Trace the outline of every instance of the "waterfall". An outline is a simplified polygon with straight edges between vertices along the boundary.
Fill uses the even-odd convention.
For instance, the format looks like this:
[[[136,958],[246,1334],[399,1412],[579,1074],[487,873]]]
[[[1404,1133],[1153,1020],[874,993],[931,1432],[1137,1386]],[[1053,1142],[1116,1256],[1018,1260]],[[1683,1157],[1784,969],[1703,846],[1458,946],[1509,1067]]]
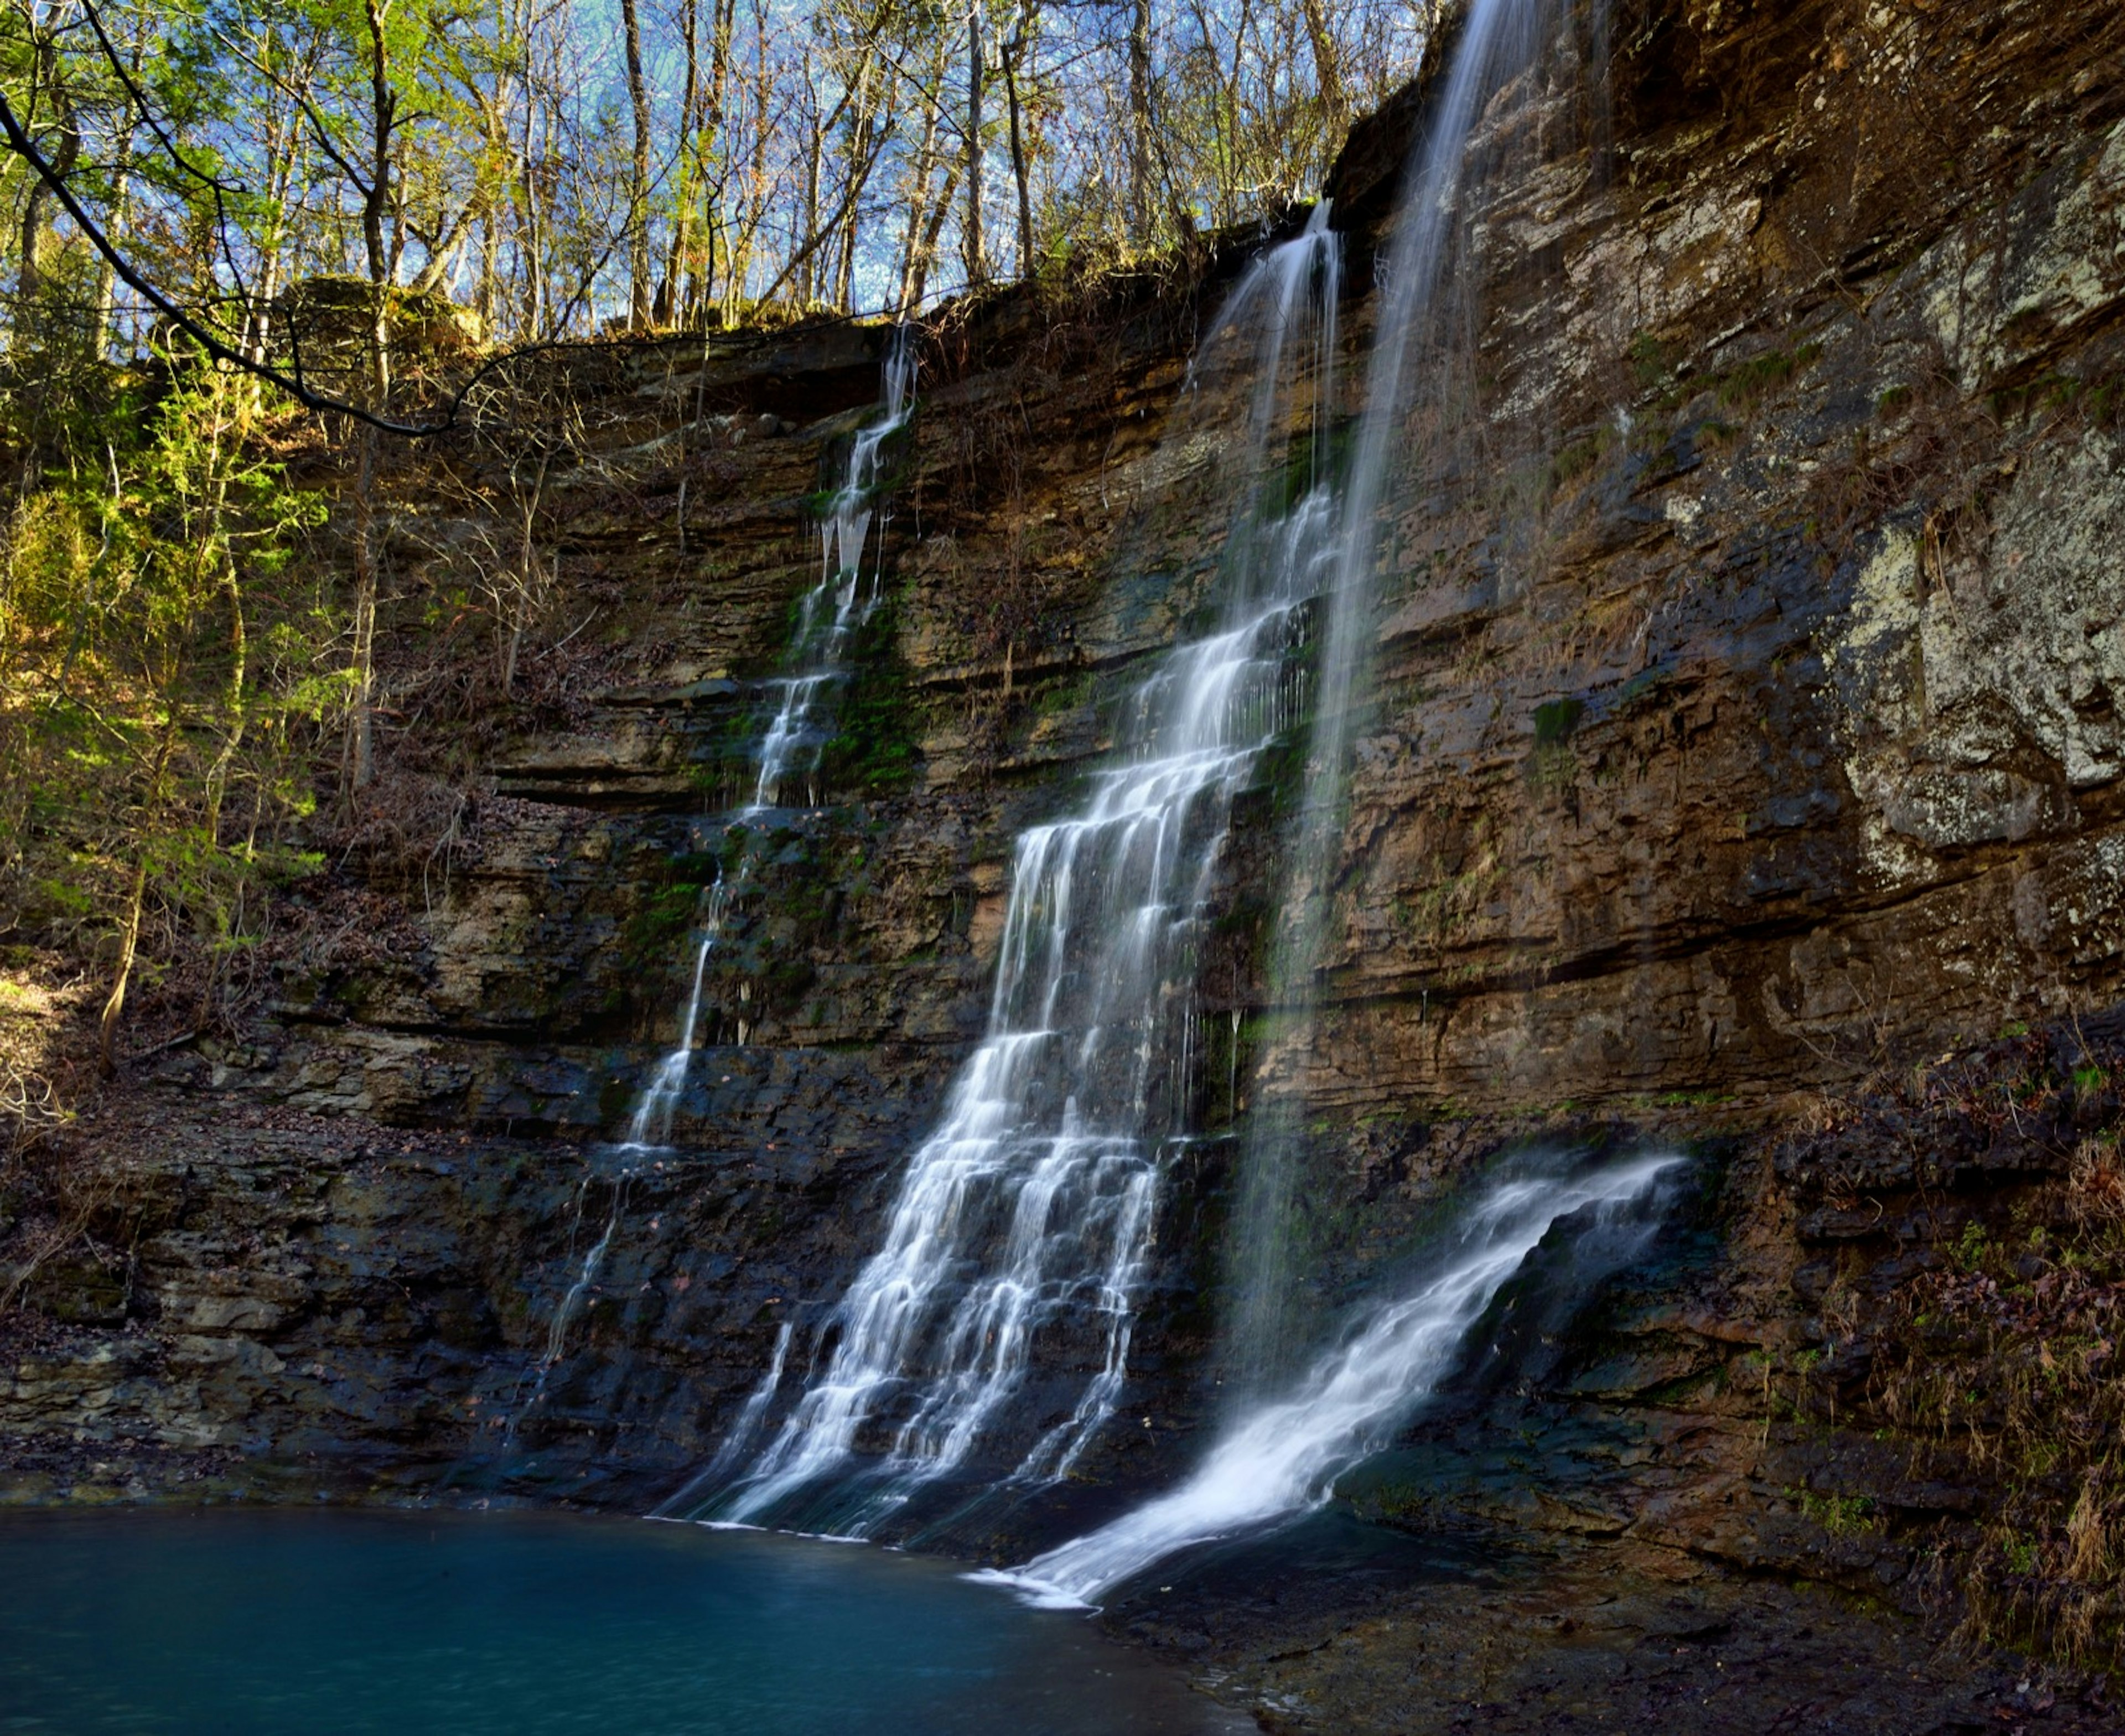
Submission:
[[[549,1323],[544,1349],[531,1370],[532,1391],[522,1407],[511,1414],[503,1430],[503,1450],[513,1448],[519,1427],[544,1402],[550,1375],[564,1351],[568,1329],[585,1294],[595,1282],[623,1215],[628,1188],[634,1171],[622,1168],[614,1179],[612,1197],[604,1230],[583,1256],[575,1277],[562,1297]],[[593,1176],[587,1172],[577,1185],[573,1199],[570,1236],[570,1256],[582,1226]],[[521,1392],[524,1377],[521,1374],[511,1399]]]
[[[668,1144],[673,1114],[684,1090],[697,1039],[707,965],[724,928],[733,900],[750,885],[756,866],[752,833],[759,817],[776,805],[787,781],[816,771],[831,718],[828,696],[846,677],[849,640],[879,601],[884,560],[882,535],[878,556],[865,573],[865,550],[872,526],[884,513],[888,443],[905,427],[912,411],[916,350],[904,327],[893,333],[883,363],[879,415],[854,435],[841,480],[827,496],[821,516],[822,573],[799,604],[797,627],[787,658],[790,672],[770,682],[775,708],[763,734],[753,796],[735,820],[749,833],[735,873],[719,876],[704,894],[696,931],[694,966],[677,1045],[662,1058],[636,1104],[622,1149],[631,1152],[661,1149]]]
[[[1513,1274],[1554,1227],[1583,1213],[1596,1224],[1616,1225],[1679,1158],[1653,1155],[1576,1176],[1543,1163],[1496,1182],[1466,1213],[1432,1276],[1403,1296],[1362,1314],[1340,1341],[1280,1396],[1257,1403],[1231,1427],[1194,1475],[1176,1489],[1007,1573],[992,1575],[1051,1603],[1087,1604],[1163,1559],[1190,1546],[1258,1527],[1326,1502],[1340,1474],[1386,1445],[1392,1432],[1454,1363],[1468,1331]],[[1651,1229],[1641,1222],[1635,1243]]]
[[[1393,502],[1390,484],[1413,407],[1439,392],[1440,382],[1415,378],[1451,310],[1454,255],[1472,175],[1472,138],[1479,119],[1508,83],[1534,65],[1559,0],[1471,0],[1404,178],[1392,243],[1378,268],[1379,309],[1362,415],[1348,460],[1336,564],[1322,601],[1312,729],[1308,747],[1307,800],[1293,818],[1285,844],[1287,895],[1267,966],[1269,1004],[1279,1017],[1276,1057],[1302,1075],[1316,1035],[1318,974],[1326,963],[1334,878],[1342,856],[1350,761],[1376,622],[1385,520]],[[1298,1218],[1298,1158],[1303,1139],[1303,1079],[1281,1092],[1256,1091],[1227,1261],[1233,1309],[1227,1330],[1228,1389],[1240,1403],[1289,1375],[1299,1338],[1292,1232]],[[1447,333],[1444,351],[1467,349]]]
[[[1236,1307],[1227,1346],[1236,1396],[1218,1444],[1183,1486],[1003,1577],[1053,1602],[1086,1602],[1189,1545],[1258,1527],[1326,1502],[1340,1473],[1384,1445],[1393,1428],[1449,1367],[1468,1328],[1552,1227],[1582,1210],[1611,1215],[1646,1195],[1674,1158],[1649,1158],[1593,1175],[1517,1174],[1496,1186],[1470,1210],[1444,1264],[1398,1300],[1368,1309],[1296,1375],[1292,1225],[1298,1208],[1300,1092],[1258,1106],[1250,1131],[1229,1268]],[[1532,68],[1556,9],[1553,0],[1472,0],[1406,177],[1393,241],[1383,267],[1379,321],[1323,606],[1308,784],[1319,795],[1303,808],[1287,842],[1290,910],[1270,961],[1271,999],[1288,1015],[1284,1050],[1302,1071],[1313,1042],[1317,980],[1330,930],[1331,882],[1342,856],[1345,775],[1375,622],[1389,482],[1415,405],[1444,394],[1439,380],[1412,380],[1420,358],[1442,367],[1468,348],[1443,326],[1461,290],[1450,258],[1461,236],[1476,124],[1513,80]]]
[[[1196,955],[1234,797],[1298,707],[1298,649],[1332,554],[1336,509],[1321,475],[1339,281],[1338,247],[1322,209],[1303,236],[1265,252],[1222,309],[1206,351],[1212,368],[1244,346],[1251,384],[1242,463],[1220,466],[1197,436],[1167,444],[1236,495],[1223,567],[1223,606],[1218,630],[1171,651],[1125,706],[1114,752],[1081,813],[1019,836],[986,1036],[953,1083],[940,1125],[909,1160],[883,1240],[817,1333],[807,1382],[771,1439],[709,1509],[728,1521],[795,1523],[862,1534],[926,1485],[963,1465],[1025,1379],[1044,1331],[1089,1328],[1093,1370],[1076,1403],[1020,1457],[1006,1480],[1033,1484],[1065,1475],[1111,1413],[1125,1379],[1137,1290],[1152,1245],[1162,1150],[1187,1127],[1191,1091],[1171,1070],[1192,1007]],[[1312,434],[1305,491],[1288,504],[1263,479],[1286,469],[1282,441],[1302,418]]]
[[[770,684],[779,702],[763,740],[750,814],[778,804],[786,781],[815,771],[825,739],[828,694],[845,678],[849,638],[879,602],[885,554],[882,535],[876,560],[865,573],[865,553],[873,521],[883,514],[889,444],[906,424],[912,408],[917,354],[904,328],[896,333],[884,359],[879,417],[854,435],[843,479],[828,496],[820,516],[821,578],[801,601],[788,672]]]
[[[602,1234],[589,1248],[550,1321],[545,1347],[535,1368],[532,1396],[507,1424],[504,1442],[513,1445],[518,1425],[544,1401],[549,1375],[565,1350],[567,1331],[582,1299],[594,1285],[623,1214],[629,1186],[643,1159],[669,1148],[674,1116],[685,1091],[699,1036],[708,966],[737,898],[753,879],[757,819],[777,804],[786,781],[816,771],[832,715],[828,696],[846,676],[849,639],[880,600],[884,540],[867,572],[865,555],[873,524],[883,521],[890,481],[887,444],[906,427],[912,412],[917,350],[905,327],[893,333],[883,359],[879,414],[854,435],[841,479],[827,496],[821,515],[822,573],[799,603],[797,628],[786,659],[791,671],[768,685],[775,707],[763,734],[752,800],[735,818],[747,833],[735,873],[719,875],[703,893],[694,935],[693,965],[676,1045],[661,1058],[635,1102],[624,1139],[613,1149],[619,1159],[611,1209]],[[576,1196],[577,1229],[591,1179],[587,1174]],[[776,1379],[787,1349],[786,1333],[776,1352]]]
[[[690,987],[676,1046],[662,1058],[636,1104],[622,1149],[632,1153],[661,1149],[668,1144],[673,1114],[686,1083],[698,1029],[706,968],[711,951],[721,935],[730,899],[726,884],[720,875],[704,894]]]

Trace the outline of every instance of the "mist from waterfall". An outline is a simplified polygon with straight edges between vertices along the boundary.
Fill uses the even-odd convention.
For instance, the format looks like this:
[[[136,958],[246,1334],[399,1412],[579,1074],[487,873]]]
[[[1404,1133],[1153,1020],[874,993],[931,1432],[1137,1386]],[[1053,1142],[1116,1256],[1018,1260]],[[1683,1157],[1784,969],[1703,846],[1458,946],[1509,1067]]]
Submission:
[[[1196,969],[1235,795],[1253,779],[1261,752],[1300,722],[1306,699],[1302,646],[1333,552],[1337,508],[1325,478],[1340,254],[1323,207],[1302,236],[1269,249],[1251,267],[1215,321],[1190,388],[1218,371],[1246,382],[1245,424],[1232,452],[1184,406],[1168,460],[1209,475],[1229,499],[1215,630],[1168,653],[1124,705],[1113,754],[1078,814],[1027,829],[1018,837],[986,1036],[953,1083],[940,1125],[910,1159],[879,1248],[817,1330],[800,1391],[752,1463],[705,1507],[721,1519],[863,1533],[973,1456],[1025,1382],[1043,1335],[1079,1333],[1070,1347],[1089,1373],[1073,1406],[1026,1449],[1005,1480],[1030,1486],[1066,1476],[1112,1411],[1125,1380],[1138,1289],[1153,1245],[1162,1163],[1189,1125]],[[1290,443],[1303,433],[1303,485],[1293,485]]]

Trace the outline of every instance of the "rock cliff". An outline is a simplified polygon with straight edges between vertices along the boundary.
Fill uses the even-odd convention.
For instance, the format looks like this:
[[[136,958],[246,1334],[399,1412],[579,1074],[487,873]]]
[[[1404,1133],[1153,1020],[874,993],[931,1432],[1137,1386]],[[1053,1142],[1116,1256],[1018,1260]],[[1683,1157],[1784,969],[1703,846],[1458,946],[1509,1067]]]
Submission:
[[[1430,1550],[1486,1536],[1557,1562],[1541,1609],[1486,1581],[1496,1658],[1430,1657],[1451,1562],[1389,1588],[1345,1561],[1308,1592],[1205,1588],[1179,1614],[1147,1597],[1114,1615],[1286,1729],[1373,1728],[1411,1672],[1534,1717],[1620,1701],[1586,1659],[1687,1656],[1632,1702],[1666,1718],[1733,1687],[1703,1674],[1736,1623],[1800,1710],[1840,1691],[1812,1636],[1831,1594],[2116,1669],[2125,1517],[2115,1447],[2125,936],[2125,16],[2107,0],[1618,0],[1605,92],[1500,104],[1521,166],[1472,196],[1471,378],[1399,498],[1311,1052],[1289,1052],[1263,981],[1283,787],[1272,777],[1241,816],[1227,921],[1203,972],[1202,1144],[1172,1182],[1129,1410],[1066,1495],[1012,1521],[1015,1545],[1185,1465],[1213,1402],[1217,1250],[1237,1126],[1263,1097],[1301,1092],[1308,1111],[1306,1243],[1325,1310],[1383,1281],[1448,1190],[1511,1143],[1670,1145],[1694,1158],[1693,1203],[1647,1260],[1561,1320],[1524,1285],[1485,1323],[1459,1392],[1345,1495],[1364,1522]],[[141,1059],[72,1135],[95,1169],[81,1246],[32,1273],[0,1394],[15,1498],[114,1498],[173,1489],[540,1494],[647,1505],[703,1461],[797,1313],[832,1297],[870,1244],[883,1189],[980,1026],[1013,833],[1058,810],[1111,734],[1114,702],[1196,601],[1218,540],[1185,440],[1162,440],[1193,340],[1246,248],[1227,237],[1194,276],[1054,301],[1001,295],[928,333],[921,413],[886,546],[890,581],[808,806],[776,837],[771,882],[711,967],[711,1019],[667,1158],[629,1170],[602,1149],[677,1018],[685,929],[716,864],[740,746],[815,555],[803,507],[874,383],[883,333],[857,328],[661,344],[606,370],[610,451],[573,475],[561,569],[605,679],[568,717],[497,741],[426,894],[344,885],[318,895],[347,927],[246,1033]],[[1421,87],[1359,130],[1331,189],[1349,237],[1354,352]],[[2044,1693],[1957,1666],[1882,1702],[1883,1729]],[[449,541],[443,510],[408,496],[403,560]],[[1769,1728],[1730,1700],[1684,1728]],[[671,431],[706,415],[690,458]]]

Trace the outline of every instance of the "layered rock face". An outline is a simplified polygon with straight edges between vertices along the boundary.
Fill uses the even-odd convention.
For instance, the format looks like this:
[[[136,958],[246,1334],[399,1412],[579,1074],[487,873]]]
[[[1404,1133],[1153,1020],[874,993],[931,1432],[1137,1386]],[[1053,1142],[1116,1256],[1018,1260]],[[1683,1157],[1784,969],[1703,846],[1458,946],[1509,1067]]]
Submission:
[[[1472,191],[1461,360],[1411,421],[1310,1045],[1264,984],[1289,767],[1240,816],[1220,936],[1203,967],[1199,1153],[1171,1174],[1130,1408],[1064,1502],[1072,1517],[1186,1464],[1214,1407],[1217,1234],[1250,1106],[1296,1091],[1309,1107],[1305,1246],[1322,1316],[1388,1282],[1439,1201],[1504,1144],[1670,1144],[1695,1158],[1694,1201],[1661,1247],[1568,1326],[1487,1322],[1457,1402],[1350,1498],[1371,1520],[1417,1532],[1483,1524],[1536,1547],[1615,1549],[1656,1587],[1731,1564],[1937,1608],[2000,1513],[2010,1475],[1968,1427],[1906,1404],[1922,1286],[1995,1276],[1985,1247],[2057,1267],[2114,1166],[2125,927],[2125,21],[2109,1],[1634,0],[1614,9],[1606,92],[1508,92],[1482,143],[1507,167]],[[563,569],[597,575],[595,623],[620,675],[579,717],[502,751],[449,880],[288,983],[252,1040],[158,1057],[80,1129],[111,1178],[94,1211],[99,1257],[49,1265],[0,1403],[23,1492],[207,1486],[468,1488],[648,1503],[705,1460],[789,1323],[837,1295],[983,1015],[1015,831],[1060,811],[1113,732],[1114,707],[1201,597],[1218,548],[1213,453],[1166,429],[1193,339],[1236,263],[1230,253],[1195,287],[1055,311],[1006,298],[930,337],[921,414],[886,546],[891,601],[866,630],[811,804],[779,820],[769,875],[710,965],[708,1028],[667,1153],[634,1165],[603,1149],[677,1020],[693,920],[794,599],[817,573],[803,508],[874,385],[882,333],[661,349],[614,388],[613,450],[577,478]],[[1273,1611],[1219,1665],[1297,1729],[1417,1666],[1381,1636],[1310,1663],[1273,1663]],[[1422,90],[1360,130],[1331,189],[1350,237],[1353,356]],[[657,442],[704,408],[716,419],[682,493]],[[1188,1622],[1123,1615],[1195,1650],[1222,1632],[1214,1600]]]

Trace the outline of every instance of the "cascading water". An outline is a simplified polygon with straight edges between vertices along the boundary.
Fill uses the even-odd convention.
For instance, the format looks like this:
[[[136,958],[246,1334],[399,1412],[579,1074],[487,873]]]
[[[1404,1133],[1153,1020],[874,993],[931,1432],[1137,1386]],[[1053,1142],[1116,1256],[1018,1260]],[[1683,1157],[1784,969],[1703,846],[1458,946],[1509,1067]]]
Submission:
[[[1560,0],[1471,0],[1405,177],[1392,240],[1378,268],[1379,310],[1361,418],[1350,448],[1335,565],[1322,599],[1307,790],[1286,840],[1284,910],[1268,961],[1268,1001],[1279,1021],[1270,1066],[1286,1075],[1280,1091],[1257,1091],[1247,1132],[1227,1267],[1233,1304],[1225,1345],[1228,1391],[1240,1404],[1289,1377],[1303,1344],[1294,1296],[1299,1277],[1291,1241],[1298,1219],[1298,1152],[1303,1139],[1303,1077],[1316,1036],[1317,986],[1329,932],[1332,884],[1341,858],[1350,762],[1376,620],[1392,477],[1413,407],[1439,394],[1439,381],[1416,377],[1467,347],[1439,327],[1455,306],[1453,277],[1477,123],[1508,83],[1534,66],[1555,21]]]
[[[1469,1215],[1457,1254],[1430,1281],[1401,1300],[1370,1310],[1295,1379],[1287,1372],[1295,1342],[1291,1226],[1295,1215],[1299,1092],[1258,1106],[1248,1142],[1230,1273],[1236,1307],[1227,1351],[1237,1400],[1219,1443],[1183,1487],[1004,1576],[1056,1602],[1085,1602],[1190,1545],[1264,1525],[1326,1501],[1337,1474],[1373,1451],[1449,1366],[1468,1328],[1553,1224],[1589,1206],[1611,1211],[1644,1195],[1671,1159],[1652,1158],[1577,1179],[1521,1176],[1496,1188]],[[1438,318],[1454,304],[1449,266],[1458,238],[1475,123],[1510,82],[1531,67],[1554,10],[1550,0],[1472,0],[1405,184],[1396,235],[1383,267],[1378,333],[1368,368],[1366,403],[1346,479],[1335,566],[1324,598],[1308,785],[1326,796],[1305,804],[1288,842],[1289,912],[1271,961],[1272,998],[1286,1015],[1282,1058],[1302,1073],[1313,1039],[1314,980],[1328,932],[1330,885],[1341,854],[1345,774],[1374,621],[1388,482],[1419,389],[1411,377],[1416,357],[1452,358],[1454,345],[1434,343]]]
[[[881,536],[878,559],[866,574],[864,557],[872,524],[883,510],[882,494],[890,444],[905,426],[912,408],[916,351],[903,331],[897,334],[885,357],[879,417],[854,435],[844,477],[821,514],[822,577],[801,602],[790,672],[772,684],[779,696],[778,708],[764,736],[756,786],[747,813],[758,813],[781,801],[784,785],[792,777],[808,776],[818,765],[831,692],[845,677],[849,638],[879,602],[885,557]]]
[[[1553,1228],[1582,1213],[1613,1226],[1680,1159],[1651,1155],[1586,1174],[1559,1174],[1547,1166],[1498,1182],[1468,1211],[1437,1271],[1402,1298],[1371,1309],[1286,1393],[1256,1406],[1232,1427],[1185,1484],[999,1578],[1051,1603],[1087,1604],[1161,1559],[1190,1546],[1267,1525],[1326,1502],[1339,1475],[1379,1448],[1454,1362],[1470,1328]]]
[[[828,498],[821,518],[821,578],[803,597],[789,658],[792,672],[770,682],[776,708],[763,734],[752,799],[737,815],[733,824],[747,828],[749,838],[733,875],[719,878],[704,895],[690,990],[676,1046],[663,1057],[637,1102],[623,1149],[630,1151],[661,1149],[668,1143],[674,1112],[686,1085],[698,1033],[707,964],[723,931],[734,898],[750,883],[754,865],[751,835],[758,830],[758,817],[775,805],[787,781],[817,769],[831,707],[826,696],[846,677],[849,638],[879,602],[883,569],[883,537],[878,558],[866,573],[865,559],[871,526],[883,514],[888,444],[904,428],[912,411],[916,349],[904,328],[893,333],[883,361],[879,417],[853,436],[842,481]]]
[[[632,1152],[660,1149],[668,1144],[673,1115],[686,1084],[698,1031],[707,964],[710,953],[720,936],[730,902],[725,883],[720,878],[705,892],[689,996],[681,1025],[679,1043],[662,1058],[637,1102],[622,1149]]]
[[[624,1139],[613,1149],[618,1158],[611,1207],[603,1233],[587,1251],[550,1321],[545,1348],[534,1370],[532,1396],[507,1425],[505,1440],[513,1444],[517,1427],[542,1401],[577,1309],[595,1284],[623,1214],[629,1185],[644,1160],[669,1148],[675,1113],[684,1094],[699,1037],[708,967],[737,897],[752,881],[761,817],[775,805],[789,781],[816,771],[832,710],[828,696],[846,677],[849,639],[879,601],[883,569],[883,546],[866,573],[865,554],[871,529],[885,511],[888,444],[906,426],[913,408],[917,351],[904,328],[893,335],[883,361],[879,416],[854,435],[842,479],[828,498],[821,518],[822,576],[801,601],[789,674],[770,683],[775,708],[763,734],[752,800],[733,821],[747,834],[735,873],[719,879],[703,893],[689,988],[675,1047],[662,1056],[636,1100]],[[586,1176],[575,1202],[578,1229],[591,1177]]]
[[[1078,817],[1029,829],[1018,840],[987,1036],[954,1083],[940,1126],[911,1158],[883,1240],[821,1329],[806,1385],[764,1449],[709,1509],[726,1520],[799,1523],[858,1534],[964,1463],[1025,1379],[1044,1331],[1091,1322],[1096,1368],[1072,1408],[1025,1452],[1009,1480],[1034,1484],[1064,1475],[1112,1411],[1126,1373],[1136,1290],[1151,1248],[1162,1145],[1185,1129],[1189,1090],[1168,1066],[1190,1029],[1195,957],[1232,804],[1265,748],[1297,719],[1302,676],[1293,653],[1331,554],[1335,506],[1318,484],[1280,513],[1262,498],[1271,445],[1307,421],[1317,461],[1326,454],[1326,377],[1334,348],[1339,257],[1322,210],[1305,234],[1257,260],[1222,313],[1215,342],[1249,344],[1254,385],[1224,571],[1226,597],[1219,630],[1171,653],[1127,708],[1116,757]],[[859,1466],[860,1435],[884,1450]]]

